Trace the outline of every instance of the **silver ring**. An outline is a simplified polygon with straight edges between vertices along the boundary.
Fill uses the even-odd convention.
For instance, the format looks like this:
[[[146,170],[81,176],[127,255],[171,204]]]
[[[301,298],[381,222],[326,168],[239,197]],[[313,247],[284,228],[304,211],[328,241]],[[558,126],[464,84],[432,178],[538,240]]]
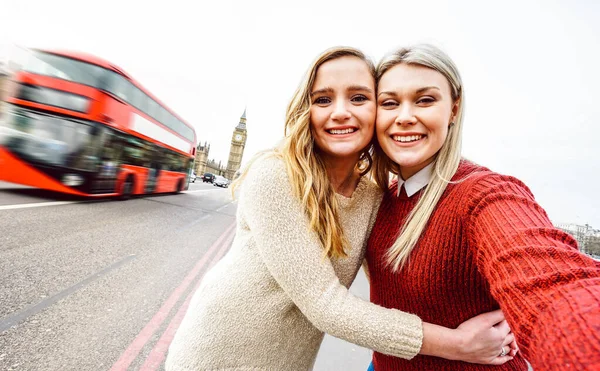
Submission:
[[[499,356],[502,357],[506,356],[508,352],[505,349],[505,347],[502,347],[501,352]]]

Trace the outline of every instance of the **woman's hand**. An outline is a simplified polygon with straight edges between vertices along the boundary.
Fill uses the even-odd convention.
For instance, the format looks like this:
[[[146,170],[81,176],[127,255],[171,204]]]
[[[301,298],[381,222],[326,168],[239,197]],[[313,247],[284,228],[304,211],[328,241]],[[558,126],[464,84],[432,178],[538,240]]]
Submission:
[[[497,310],[492,312],[481,314],[466,321],[455,329],[451,329],[428,323],[423,323],[423,330],[424,336],[420,354],[440,357],[451,360],[458,360],[473,363],[493,365],[501,365],[511,360],[518,351],[518,347],[501,310]]]
[[[512,334],[501,310],[485,313],[472,318],[459,325],[457,329],[459,342],[459,348],[458,359],[466,362],[473,363],[496,365],[500,365],[512,360],[518,350],[514,335]]]

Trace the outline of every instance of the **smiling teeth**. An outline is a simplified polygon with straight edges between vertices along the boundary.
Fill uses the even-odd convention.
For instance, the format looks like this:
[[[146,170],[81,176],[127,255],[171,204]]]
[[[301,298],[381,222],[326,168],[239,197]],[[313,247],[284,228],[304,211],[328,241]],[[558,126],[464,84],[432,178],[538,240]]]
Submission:
[[[351,128],[349,128],[347,129],[340,130],[334,129],[328,131],[332,134],[346,134],[351,133],[355,131],[355,129]]]
[[[399,136],[397,135],[398,136],[393,136],[393,140],[395,141],[402,142],[411,142],[419,140],[424,137],[423,136],[423,135],[404,136]]]

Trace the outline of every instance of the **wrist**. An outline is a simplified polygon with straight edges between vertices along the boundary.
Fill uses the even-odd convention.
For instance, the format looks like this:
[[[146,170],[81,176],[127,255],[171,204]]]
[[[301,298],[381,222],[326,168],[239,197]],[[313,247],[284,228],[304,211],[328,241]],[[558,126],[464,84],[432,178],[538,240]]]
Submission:
[[[444,327],[427,323],[423,323],[423,343],[421,349],[420,354],[434,356],[451,360],[461,360],[461,357],[464,353],[465,342],[460,330],[451,329]]]
[[[451,339],[451,345],[452,349],[450,351],[449,357],[446,359],[455,360],[464,360],[464,355],[467,353],[466,348],[466,342],[464,334],[461,330],[457,329],[448,329],[449,333],[449,339]]]

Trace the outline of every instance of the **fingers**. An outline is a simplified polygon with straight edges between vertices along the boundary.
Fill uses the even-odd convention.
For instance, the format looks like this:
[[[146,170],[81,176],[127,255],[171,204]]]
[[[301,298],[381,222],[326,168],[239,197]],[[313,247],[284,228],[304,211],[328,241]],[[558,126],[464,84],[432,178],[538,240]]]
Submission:
[[[516,342],[512,333],[507,336],[501,349],[501,353],[508,352],[504,356],[498,355],[500,356],[494,358],[489,364],[494,365],[501,365],[513,359],[516,355],[518,351],[518,347]]]
[[[494,326],[501,334],[501,335],[506,336],[510,333],[510,328],[506,320],[501,321],[501,322]]]
[[[514,357],[517,353],[519,350],[518,344],[517,344],[516,340],[509,344],[510,350],[511,348],[509,355],[513,356]]]
[[[501,357],[497,357],[492,360],[489,364],[492,365],[501,365],[513,359],[513,358],[514,357],[508,355]]]
[[[516,346],[515,339],[515,337],[513,333],[509,333],[504,340],[502,344],[503,347],[509,347],[510,349],[510,346],[508,346],[512,343],[515,343]]]
[[[479,318],[483,320],[491,326],[493,326],[506,319],[505,318],[503,312],[499,309],[494,311],[481,314],[475,318]]]

